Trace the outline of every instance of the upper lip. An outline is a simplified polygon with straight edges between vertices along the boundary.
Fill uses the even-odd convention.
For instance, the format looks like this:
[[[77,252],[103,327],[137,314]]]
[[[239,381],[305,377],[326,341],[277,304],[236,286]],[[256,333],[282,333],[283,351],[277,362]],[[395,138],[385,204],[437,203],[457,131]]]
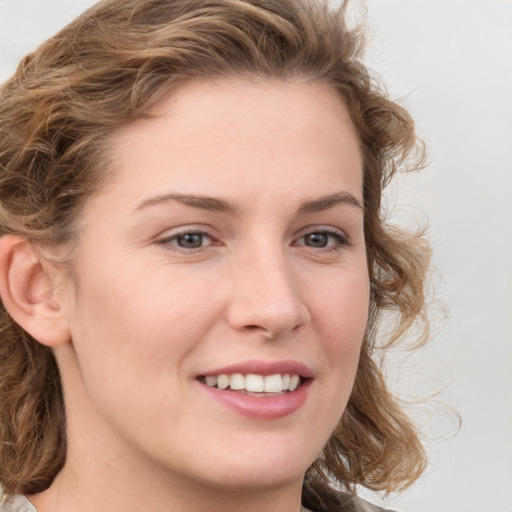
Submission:
[[[313,371],[304,363],[292,360],[268,361],[253,360],[238,363],[218,368],[201,373],[201,376],[205,376],[225,374],[229,375],[235,373],[246,374],[255,374],[265,376],[280,374],[296,374],[303,378],[313,378]]]

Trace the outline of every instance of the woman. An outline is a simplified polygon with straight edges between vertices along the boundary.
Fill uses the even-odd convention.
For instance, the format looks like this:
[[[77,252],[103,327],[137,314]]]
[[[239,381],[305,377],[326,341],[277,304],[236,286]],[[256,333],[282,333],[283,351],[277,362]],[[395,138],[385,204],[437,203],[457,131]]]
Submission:
[[[410,115],[380,92],[359,60],[363,45],[359,35],[345,26],[342,11],[294,0],[103,0],[26,58],[0,92],[0,194],[1,200],[0,289],[3,304],[0,349],[0,481],[4,490],[3,511],[74,512],[96,510],[235,510],[271,512],[377,510],[354,496],[356,484],[385,492],[412,484],[425,467],[424,453],[413,426],[387,390],[374,355],[376,346],[391,346],[424,312],[423,281],[429,252],[421,238],[386,225],[380,211],[382,190],[417,144]],[[376,329],[386,309],[400,314],[395,332],[384,340]]]

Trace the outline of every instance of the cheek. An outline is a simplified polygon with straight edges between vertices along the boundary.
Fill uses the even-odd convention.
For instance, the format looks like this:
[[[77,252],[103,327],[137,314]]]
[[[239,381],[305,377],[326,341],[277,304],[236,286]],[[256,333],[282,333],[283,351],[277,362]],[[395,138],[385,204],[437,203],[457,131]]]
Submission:
[[[318,425],[318,439],[325,443],[336,427],[347,405],[357,373],[360,353],[367,326],[369,303],[369,280],[366,272],[354,271],[333,281],[325,289],[323,294],[318,294],[313,315],[313,325],[320,341],[316,347],[318,359],[324,362],[321,366],[322,370],[317,379],[318,399],[313,415]]]
[[[185,394],[181,387],[189,358],[219,315],[211,301],[211,292],[201,287],[195,287],[185,280],[169,280],[164,282],[149,272],[130,273],[113,272],[94,275],[96,279],[80,282],[77,304],[71,323],[73,344],[77,366],[75,370],[80,379],[87,398],[98,414],[114,424],[123,423],[151,428],[151,421],[155,421],[154,411],[166,407],[181,408],[178,397]],[[174,394],[170,390],[181,390]]]
[[[112,389],[130,389],[136,387],[133,392],[139,394],[150,393],[151,388],[157,386],[169,389],[177,385],[180,376],[187,367],[185,363],[222,314],[222,304],[212,299],[211,286],[205,286],[204,280],[184,272],[154,272],[151,268],[140,266],[136,269],[120,266],[98,266],[93,279],[83,279],[78,288],[79,294],[71,326],[73,342],[81,373],[90,391],[99,384],[101,390],[107,386]]]
[[[322,321],[324,333],[331,340],[344,340],[347,347],[361,343],[367,326],[369,307],[370,286],[368,273],[365,269],[359,268],[353,271],[347,271],[341,277],[331,280],[325,285],[325,290],[320,296],[315,306]],[[335,345],[341,348],[339,344]]]
[[[369,305],[369,280],[367,272],[360,271],[349,274],[343,280],[339,280],[336,285],[331,284],[327,294],[323,296],[323,300],[317,304],[321,337],[324,342],[324,357],[326,357],[330,376],[336,381],[336,386],[341,386],[345,392],[339,395],[343,396],[350,392],[356,374],[361,348],[367,328]]]

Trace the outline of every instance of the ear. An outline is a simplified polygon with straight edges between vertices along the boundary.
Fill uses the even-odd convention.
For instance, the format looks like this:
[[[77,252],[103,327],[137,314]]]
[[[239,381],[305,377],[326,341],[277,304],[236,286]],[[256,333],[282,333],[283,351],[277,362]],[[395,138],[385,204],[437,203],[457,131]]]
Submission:
[[[0,240],[0,295],[4,306],[13,319],[17,323],[34,338],[42,344],[51,347],[55,347],[66,343],[70,340],[70,336],[64,300],[55,282],[57,277],[62,271],[42,257],[35,247],[24,238],[16,235],[4,235]]]

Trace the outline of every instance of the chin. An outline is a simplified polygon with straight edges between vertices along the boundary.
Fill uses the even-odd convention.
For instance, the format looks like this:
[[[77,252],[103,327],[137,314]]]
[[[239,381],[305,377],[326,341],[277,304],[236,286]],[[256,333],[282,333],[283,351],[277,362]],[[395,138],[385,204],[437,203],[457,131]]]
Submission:
[[[218,461],[215,475],[216,485],[224,488],[228,487],[233,490],[257,490],[282,488],[302,481],[305,473],[316,457],[314,456],[306,457],[304,453],[300,454],[298,449],[277,453],[280,450],[275,450],[271,453],[260,453],[251,457],[229,461]],[[208,472],[207,478],[211,479],[211,472]]]
[[[302,483],[307,467],[300,470],[295,469],[293,470],[288,466],[276,471],[275,469],[269,470],[268,467],[260,469],[252,466],[244,470],[240,470],[232,472],[226,472],[224,478],[216,478],[216,487],[235,492],[260,491],[278,489],[298,484],[298,482]]]

